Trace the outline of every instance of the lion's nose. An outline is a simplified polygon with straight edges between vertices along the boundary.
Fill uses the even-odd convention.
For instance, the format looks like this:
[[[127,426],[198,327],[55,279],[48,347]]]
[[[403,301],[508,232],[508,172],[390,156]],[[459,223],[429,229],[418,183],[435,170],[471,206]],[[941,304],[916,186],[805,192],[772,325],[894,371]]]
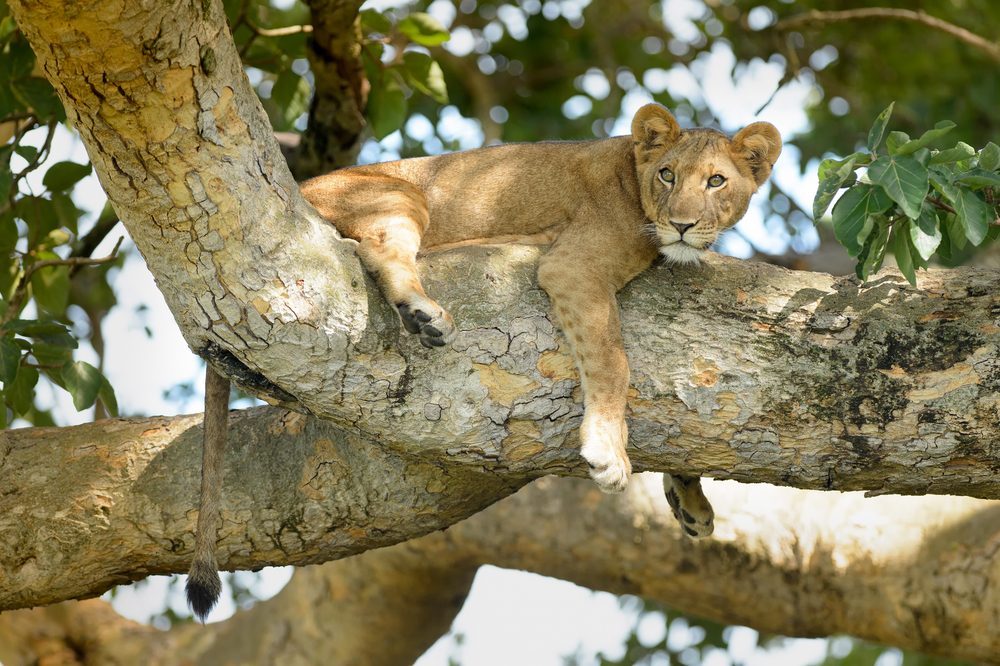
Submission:
[[[684,232],[695,225],[692,223],[680,223],[672,221],[670,223],[677,231],[682,237]]]

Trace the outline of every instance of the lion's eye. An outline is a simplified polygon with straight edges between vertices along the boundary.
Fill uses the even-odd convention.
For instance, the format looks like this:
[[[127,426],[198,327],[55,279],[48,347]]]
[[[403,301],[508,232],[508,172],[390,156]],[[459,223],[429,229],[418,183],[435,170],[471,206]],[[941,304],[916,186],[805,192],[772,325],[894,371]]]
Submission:
[[[719,174],[715,174],[710,177],[707,182],[709,187],[719,187],[726,182],[726,178]]]
[[[667,168],[663,168],[658,172],[658,176],[659,180],[665,184],[673,184],[675,179],[674,174],[671,169]]]

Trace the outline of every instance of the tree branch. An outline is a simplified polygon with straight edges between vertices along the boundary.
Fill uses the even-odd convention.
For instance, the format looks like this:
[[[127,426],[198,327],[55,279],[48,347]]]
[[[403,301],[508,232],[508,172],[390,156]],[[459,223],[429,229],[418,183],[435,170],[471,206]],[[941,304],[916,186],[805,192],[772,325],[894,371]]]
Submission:
[[[115,585],[157,573],[186,572],[191,555],[199,485],[201,416],[104,421],[70,428],[38,428],[0,432],[0,535],[0,610],[95,596]],[[321,562],[400,542],[453,524],[522,486],[527,479],[442,465],[392,453],[329,424],[274,408],[258,408],[232,415],[226,463],[224,497],[217,556],[224,569],[254,569],[271,564],[307,564]]]
[[[921,10],[912,10],[900,8],[888,8],[870,7],[838,11],[826,11],[814,10],[784,19],[776,23],[772,28],[781,31],[787,31],[815,25],[836,22],[878,19],[898,20],[914,22],[948,34],[984,53],[995,61],[1000,62],[1000,44],[989,40],[966,29],[928,14]]]
[[[809,636],[845,633],[915,650],[994,663],[1000,650],[1000,588],[993,584],[1000,541],[1000,505],[995,502],[952,497],[876,498],[727,483],[706,484],[707,494],[720,512],[715,536],[695,543],[683,536],[667,508],[656,476],[639,477],[624,496],[602,496],[589,481],[544,479],[447,530],[389,548],[299,571],[281,594],[224,623],[202,628],[180,627],[166,634],[136,627],[130,637],[99,612],[88,624],[106,628],[85,645],[89,655],[119,650],[152,655],[150,666],[183,661],[210,664],[226,660],[253,663],[267,662],[275,645],[311,664],[322,653],[332,663],[342,663],[338,655],[352,655],[351,664],[386,666],[411,663],[452,620],[477,566],[485,563],[537,572],[616,593],[640,594],[689,613],[787,635]],[[69,618],[88,609],[87,604],[71,604],[58,616],[55,608],[0,614],[0,659],[8,660],[4,640],[31,635],[26,618],[79,626],[84,622]],[[415,614],[428,621],[413,624]]]
[[[150,266],[188,342],[256,395],[343,425],[402,455],[527,479],[550,473],[579,473],[577,376],[549,317],[547,300],[534,281],[539,248],[522,246],[476,246],[428,255],[421,264],[428,291],[452,311],[461,330],[451,349],[432,353],[400,333],[398,319],[360,270],[351,242],[343,241],[302,202],[228,38],[221,9],[181,17],[150,1],[147,9],[96,27],[85,21],[71,40],[51,16],[62,16],[62,2],[50,0],[14,10],[80,131],[111,199]],[[635,468],[683,470],[719,477],[827,489],[999,496],[995,475],[1000,428],[995,417],[1000,331],[996,318],[1000,273],[974,270],[927,271],[915,289],[894,273],[884,273],[868,283],[718,258],[699,268],[658,268],[648,271],[620,294],[626,343],[633,372],[630,430]],[[185,35],[169,58],[156,58],[141,37],[145,30],[161,31],[161,19]],[[105,74],[109,61],[130,72],[127,85]],[[203,70],[201,51],[216,49],[212,74]]]

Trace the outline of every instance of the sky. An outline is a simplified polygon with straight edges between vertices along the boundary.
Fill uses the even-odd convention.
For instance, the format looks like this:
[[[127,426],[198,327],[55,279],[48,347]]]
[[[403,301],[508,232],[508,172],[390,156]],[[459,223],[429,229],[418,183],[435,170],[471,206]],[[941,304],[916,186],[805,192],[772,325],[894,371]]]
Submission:
[[[484,567],[476,578],[470,598],[456,620],[454,630],[465,638],[459,646],[451,635],[442,638],[417,662],[418,666],[445,666],[450,656],[460,655],[462,663],[480,666],[519,664],[563,665],[562,657],[580,650],[585,663],[601,650],[613,658],[636,620],[636,611],[623,610],[616,596],[527,573]],[[115,387],[121,411],[127,414],[176,414],[202,411],[203,363],[188,350],[142,259],[133,251],[113,280],[120,303],[105,320],[106,373]],[[669,88],[673,94],[705,99],[724,128],[732,132],[755,119],[774,123],[786,139],[809,128],[803,108],[814,90],[808,81],[793,82],[777,94],[758,116],[753,113],[770,98],[782,73],[780,66],[756,61],[732,81],[733,54],[720,44],[698,65],[697,76],[680,66],[651,72],[624,97],[615,133],[627,133],[630,116],[656,92]],[[756,633],[749,629],[735,629],[729,653],[711,654],[704,664],[723,666],[737,659],[748,664],[811,664],[825,655],[825,641],[793,641],[782,656],[755,652]],[[156,576],[137,588],[121,590],[114,603],[121,613],[144,622],[167,603],[180,613],[185,605],[176,587],[168,593],[167,579]],[[815,164],[801,174],[793,147],[781,156],[772,177],[808,211],[816,184]],[[784,231],[769,225],[755,206],[740,224],[740,231],[763,249],[781,253],[790,241]],[[446,108],[437,131],[470,147],[478,145],[482,136],[477,124]],[[675,35],[688,31],[701,3],[690,0],[668,0],[664,14]],[[88,177],[75,191],[78,206],[99,212],[105,200],[95,176]],[[54,145],[59,159],[88,160],[80,141],[67,130],[61,128]],[[49,395],[57,409],[59,421],[66,425],[91,421],[91,411],[76,412],[66,393]],[[367,145],[361,161],[392,158],[402,143],[398,131],[378,144]],[[290,575],[289,569],[271,570],[259,580],[255,593],[264,599],[278,592]],[[589,73],[579,80],[580,99],[606,94],[607,80]],[[640,640],[661,641],[663,624],[646,617],[640,625]],[[417,139],[430,138],[434,127],[422,116],[411,120],[406,131]],[[748,256],[752,247],[737,235],[730,235],[721,247],[730,254]],[[430,10],[447,26],[454,14],[451,2],[435,2]],[[222,602],[209,618],[219,622],[235,610],[224,593]],[[106,254],[125,231],[120,224],[94,255]],[[194,392],[166,397],[172,387],[194,380]],[[583,3],[563,0],[554,9],[572,13],[582,9]],[[578,113],[582,101],[572,98],[563,107],[567,115]],[[672,645],[684,645],[685,633],[677,630],[670,638]],[[458,54],[467,48],[461,33],[451,46]],[[95,362],[92,351],[83,346],[79,358]],[[28,185],[37,189],[42,174],[34,173]],[[819,241],[805,236],[800,251]],[[880,666],[895,664],[891,653]]]

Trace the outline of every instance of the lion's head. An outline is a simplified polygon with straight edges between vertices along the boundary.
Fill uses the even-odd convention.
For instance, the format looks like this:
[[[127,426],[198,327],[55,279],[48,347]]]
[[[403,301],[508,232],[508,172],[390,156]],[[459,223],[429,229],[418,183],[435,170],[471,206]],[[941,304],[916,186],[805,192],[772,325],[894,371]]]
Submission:
[[[716,130],[699,128],[683,131],[667,109],[657,104],[648,104],[637,112],[632,122],[632,132],[641,203],[647,218],[652,222],[661,253],[673,261],[695,263],[722,231],[734,225],[745,214],[751,196],[768,177],[782,147],[780,135],[774,126],[765,122],[753,122],[731,138]]]

